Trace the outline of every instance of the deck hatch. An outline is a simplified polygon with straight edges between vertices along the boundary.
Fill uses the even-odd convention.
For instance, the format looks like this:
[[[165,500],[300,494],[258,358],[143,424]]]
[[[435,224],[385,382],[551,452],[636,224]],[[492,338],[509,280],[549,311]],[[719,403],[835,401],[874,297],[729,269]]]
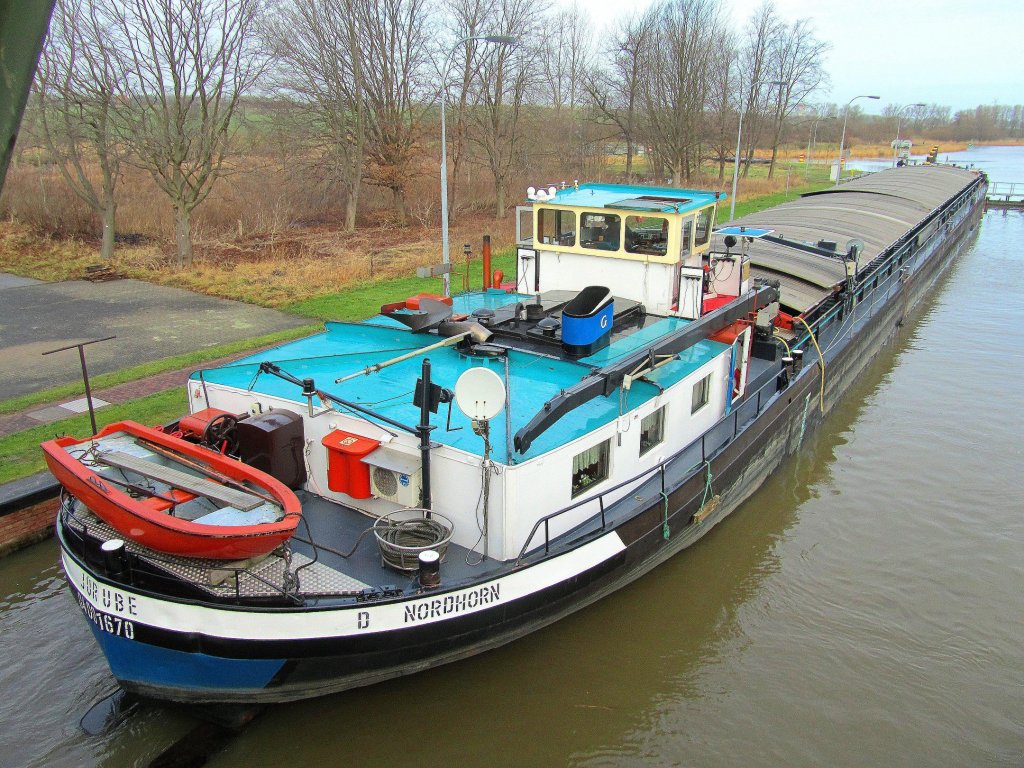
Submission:
[[[680,207],[692,202],[687,199],[671,200],[653,197],[646,198],[641,197],[619,200],[606,204],[605,208],[661,213],[678,211]]]

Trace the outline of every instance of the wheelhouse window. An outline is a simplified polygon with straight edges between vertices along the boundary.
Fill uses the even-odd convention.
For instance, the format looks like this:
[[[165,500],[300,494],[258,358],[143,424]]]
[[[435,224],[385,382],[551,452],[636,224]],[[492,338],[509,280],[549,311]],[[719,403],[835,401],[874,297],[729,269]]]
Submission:
[[[583,247],[600,250],[619,251],[621,221],[619,215],[598,213],[582,213],[580,223],[580,243]]]
[[[640,216],[627,216],[625,226],[625,251],[632,253],[654,255],[665,255],[667,251],[668,235],[668,220],[662,217]]]
[[[575,212],[566,210],[541,208],[538,212],[538,236],[541,243],[558,245],[571,247],[575,245],[575,233],[576,219]]]
[[[692,245],[693,217],[682,220],[682,226],[680,252],[683,257],[690,252]]]
[[[664,418],[665,406],[662,406],[641,420],[640,443],[640,448],[639,455],[642,456],[664,441]]]
[[[575,498],[597,483],[608,478],[609,474],[610,438],[597,445],[573,457],[572,480],[572,497]]]
[[[694,414],[706,405],[709,401],[711,378],[711,374],[709,374],[694,385],[692,395],[692,408],[691,413]]]
[[[697,213],[696,220],[696,230],[695,245],[700,246],[708,243],[710,237],[711,223],[711,219],[713,207],[709,206],[702,209]]]

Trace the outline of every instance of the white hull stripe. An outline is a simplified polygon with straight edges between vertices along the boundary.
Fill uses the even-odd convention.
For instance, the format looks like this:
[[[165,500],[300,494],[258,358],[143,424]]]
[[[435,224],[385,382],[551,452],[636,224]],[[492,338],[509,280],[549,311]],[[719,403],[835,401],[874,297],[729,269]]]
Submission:
[[[248,611],[243,608],[226,608],[180,603],[151,597],[99,583],[66,554],[62,553],[63,565],[69,579],[82,597],[98,611],[128,621],[166,630],[239,640],[282,640],[353,636],[406,629],[462,616],[528,596],[578,575],[604,562],[626,549],[618,533],[612,532],[596,540],[565,554],[495,579],[452,592],[425,596],[396,603],[377,605],[363,603],[319,610],[287,609],[276,611]]]

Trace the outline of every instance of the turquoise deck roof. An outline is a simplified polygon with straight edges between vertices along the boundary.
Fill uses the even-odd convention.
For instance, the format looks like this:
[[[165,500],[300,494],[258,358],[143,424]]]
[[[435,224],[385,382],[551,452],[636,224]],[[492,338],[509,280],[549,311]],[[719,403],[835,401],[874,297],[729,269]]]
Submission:
[[[701,208],[716,202],[727,200],[726,194],[705,191],[673,188],[606,184],[582,184],[578,189],[571,187],[557,191],[555,197],[543,202],[558,205],[591,208],[607,208],[640,211],[658,211],[668,213],[683,213]]]
[[[419,421],[419,409],[413,405],[413,392],[424,359],[420,355],[377,372],[335,385],[334,380],[438,341],[437,336],[374,323],[328,323],[324,332],[242,359],[227,366],[202,371],[206,383],[220,384],[295,401],[297,411],[306,407],[299,387],[268,374],[257,375],[260,361],[272,361],[297,378],[314,378],[317,386],[335,396],[359,404],[412,427]],[[548,399],[580,381],[586,374],[685,324],[684,320],[666,318],[618,341],[596,354],[578,363],[515,350],[509,356],[508,382],[511,435],[527,424]],[[491,421],[492,458],[507,463],[546,453],[614,420],[618,416],[619,392],[594,399],[563,417],[556,425],[538,437],[525,455],[510,452],[511,440],[507,438],[505,412]],[[459,376],[470,367],[491,367],[504,381],[506,377],[504,359],[468,357],[449,347],[429,352],[433,382],[453,390]],[[672,385],[716,356],[728,352],[729,346],[704,340],[649,376],[663,388]],[[453,405],[451,420],[452,431],[446,431],[447,405],[432,420],[436,426],[431,439],[476,454],[482,454],[483,440],[472,432],[469,420]],[[658,386],[638,380],[629,391],[627,409],[635,408],[658,394]],[[494,293],[463,297],[459,310],[471,310],[475,303],[497,300]],[[518,300],[505,293],[503,303]]]

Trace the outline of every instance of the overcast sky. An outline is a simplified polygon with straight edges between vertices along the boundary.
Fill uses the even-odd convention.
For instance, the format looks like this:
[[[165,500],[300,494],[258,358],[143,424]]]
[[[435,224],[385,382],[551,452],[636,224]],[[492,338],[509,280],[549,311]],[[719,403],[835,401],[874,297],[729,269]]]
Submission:
[[[879,113],[887,103],[905,104],[921,102],[945,105],[957,110],[990,103],[1013,104],[1024,103],[1024,0],[774,0],[779,14],[785,21],[810,18],[819,38],[832,44],[825,63],[832,83],[830,92],[816,99],[844,104],[858,94],[878,94],[882,100],[857,102],[866,112]],[[594,19],[597,30],[649,5],[652,0],[577,0]],[[742,29],[746,19],[762,0],[722,0],[735,28]],[[569,5],[573,0],[556,0]]]

